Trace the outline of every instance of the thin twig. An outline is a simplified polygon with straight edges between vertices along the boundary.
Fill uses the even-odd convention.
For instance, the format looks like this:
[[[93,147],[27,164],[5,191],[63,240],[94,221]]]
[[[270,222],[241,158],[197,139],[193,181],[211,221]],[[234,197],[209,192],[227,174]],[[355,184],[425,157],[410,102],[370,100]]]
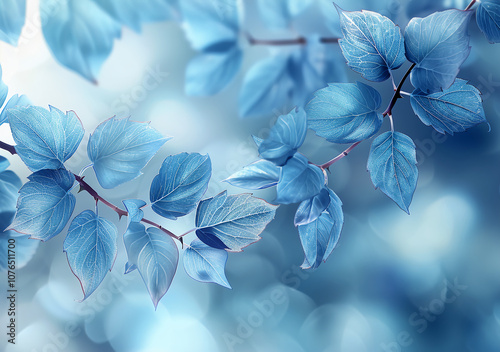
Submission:
[[[17,152],[15,148],[16,147],[5,143],[1,141],[0,142],[0,149],[2,149],[7,151],[13,155],[17,154]]]
[[[263,45],[276,46],[299,45],[303,45],[307,44],[307,39],[304,37],[300,37],[292,39],[283,39],[273,40],[261,39],[257,39],[247,33],[246,35],[248,42],[252,45]],[[320,38],[319,41],[324,44],[334,44],[338,43],[339,38],[334,37],[330,38],[329,36],[324,38]]]
[[[322,165],[320,165],[320,168],[325,169],[329,169],[329,167],[349,154],[355,147],[361,143],[361,141],[360,141],[353,144],[348,148],[340,154],[328,162]]]

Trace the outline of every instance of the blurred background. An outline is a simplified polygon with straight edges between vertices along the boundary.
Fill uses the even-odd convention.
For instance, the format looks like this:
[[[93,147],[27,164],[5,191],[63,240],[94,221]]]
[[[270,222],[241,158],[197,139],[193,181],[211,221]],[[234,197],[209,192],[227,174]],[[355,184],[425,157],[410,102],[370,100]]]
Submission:
[[[238,254],[230,254],[226,272],[233,289],[195,282],[179,267],[172,286],[155,310],[138,272],[123,275],[126,258],[123,242],[119,239],[117,263],[96,292],[83,303],[79,282],[72,274],[62,250],[64,234],[40,245],[31,261],[17,271],[18,301],[18,333],[16,345],[7,344],[4,332],[0,347],[4,352],[108,351],[125,352],[176,351],[354,352],[383,351],[500,351],[500,72],[498,68],[500,45],[490,45],[473,22],[470,27],[472,53],[459,75],[481,90],[491,132],[486,124],[452,137],[440,135],[422,124],[411,110],[408,99],[400,100],[394,110],[395,128],[411,136],[416,142],[420,176],[409,217],[372,185],[366,167],[370,142],[365,142],[331,169],[330,186],[344,202],[345,224],[339,245],[327,262],[314,272],[300,269],[303,253],[293,219],[296,206],[280,206],[276,218],[262,234],[262,240]],[[125,28],[94,85],[58,64],[50,54],[37,21],[39,1],[28,1],[27,16],[30,33],[16,48],[0,42],[0,61],[10,94],[25,93],[35,105],[76,111],[86,129],[86,138],[66,167],[76,173],[88,163],[85,140],[98,124],[113,115],[132,116],[134,120],[148,121],[163,134],[172,137],[148,165],[142,177],[110,191],[100,190],[103,196],[119,206],[123,198],[148,198],[149,185],[166,156],[185,151],[211,154],[214,172],[207,197],[227,189],[232,194],[245,192],[220,181],[259,158],[251,134],[265,138],[279,115],[288,112],[292,105],[276,107],[275,112],[258,118],[239,119],[238,97],[246,70],[276,48],[248,45],[242,36],[243,66],[235,80],[218,95],[207,97],[189,97],[184,93],[186,65],[195,55],[178,21],[146,24],[140,34]],[[426,15],[426,1],[387,1],[382,10],[404,28],[410,15]],[[340,153],[346,146],[330,144],[311,133],[300,151],[319,164]],[[266,38],[295,37],[293,33],[263,28],[252,1],[246,1],[247,30]],[[296,33],[318,33],[318,9],[308,10],[295,20]],[[161,218],[148,210],[147,215],[179,235],[193,227],[193,214],[174,222]],[[30,172],[18,159],[0,151],[11,163],[11,168],[25,181]],[[93,207],[92,198],[80,192],[75,213]],[[100,213],[112,220],[124,234],[127,220],[118,221],[116,214],[101,206]],[[385,107],[392,94],[391,83],[370,84],[382,92]],[[361,10],[369,1],[350,1],[342,5],[347,10]],[[1,325],[6,327],[7,300],[0,298]],[[0,127],[0,140],[13,143],[8,125]],[[273,190],[254,192],[257,196],[273,201]],[[345,66],[347,81],[363,80]],[[442,6],[466,7],[468,1],[450,1]],[[97,185],[94,175],[87,170],[87,182]],[[398,82],[408,64],[395,73]],[[0,278],[3,293],[7,278]]]

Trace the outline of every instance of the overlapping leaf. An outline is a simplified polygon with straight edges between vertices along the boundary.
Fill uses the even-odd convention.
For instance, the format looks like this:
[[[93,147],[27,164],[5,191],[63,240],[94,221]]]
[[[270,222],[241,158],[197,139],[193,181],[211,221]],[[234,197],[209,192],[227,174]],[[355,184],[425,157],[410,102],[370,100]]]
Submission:
[[[259,236],[270,221],[274,219],[277,206],[272,205],[261,199],[253,197],[249,194],[231,195],[229,197],[225,191],[214,197],[201,201],[198,206],[196,217],[197,236],[209,246],[221,249],[227,248],[233,251],[240,251],[245,247],[259,240]]]
[[[24,95],[19,96],[16,94],[9,99],[7,103],[3,109],[0,113],[0,125],[8,121],[8,115],[7,111],[10,109],[17,107],[26,107],[30,105],[31,103],[28,98]],[[0,95],[0,103],[2,102],[1,99],[1,92]],[[0,83],[0,91],[1,89],[1,81]]]
[[[2,0],[0,3],[0,40],[15,46],[17,45],[21,32],[25,22],[26,10],[26,0]]]
[[[381,127],[383,120],[382,114],[375,111],[380,107],[381,101],[381,95],[373,88],[360,82],[356,83],[341,83],[331,84],[326,88],[320,90],[315,93],[314,97],[306,107],[309,127],[314,130],[316,134],[334,143],[354,143],[368,138],[375,134]]]
[[[68,234],[64,242],[64,251],[67,255],[68,262],[73,273],[79,279],[84,295],[83,301],[92,294],[102,281],[106,275],[112,268],[116,256],[117,248],[116,240],[117,230],[114,224],[108,220],[98,216],[93,211],[87,210],[77,216],[72,222],[69,228]]]
[[[144,201],[139,199],[127,199],[129,200],[125,200],[121,203],[123,203],[128,213],[128,224],[129,226],[131,222],[139,222],[143,219],[144,215],[142,208],[148,204]]]
[[[280,116],[277,122],[271,129],[269,137],[260,144],[259,149],[260,156],[267,160],[274,162],[276,165],[280,166],[284,165],[289,158],[293,157],[297,150],[304,142],[307,132],[307,117],[305,112],[302,108],[297,108],[290,112],[289,114]]]
[[[416,147],[410,137],[398,132],[385,132],[376,138],[373,142],[371,148],[367,167],[373,183],[376,188],[379,188],[397,204],[403,210],[408,213],[413,194],[417,185],[418,171],[416,164]]]
[[[158,214],[164,217],[174,220],[189,213],[194,210],[207,188],[211,175],[211,162],[208,155],[182,153],[177,155],[167,157],[163,163],[159,173],[154,179],[151,185],[150,194],[150,199],[152,203],[152,209]]]
[[[481,1],[481,2],[478,6],[476,13],[476,18],[478,26],[485,35],[488,40],[492,43],[500,43],[500,3],[497,1],[485,1]]]
[[[301,267],[304,269],[316,269],[321,263],[326,261],[337,245],[339,240],[343,225],[344,219],[342,208],[342,203],[336,194],[332,191],[328,190],[330,201],[328,206],[316,220],[305,225],[298,226],[301,243],[304,250],[305,256],[304,262]]]
[[[434,127],[440,133],[448,133],[452,135],[457,132],[462,132],[469,128],[486,121],[485,115],[479,90],[469,84],[464,80],[458,78],[451,87],[441,92],[432,93],[427,95],[418,89],[412,93],[410,101],[414,111],[425,125]]]
[[[295,215],[294,222],[295,226],[304,225],[308,224],[316,220],[328,206],[330,202],[330,196],[329,192],[327,188],[323,188],[318,194],[300,203]]]
[[[340,46],[350,68],[359,73],[368,80],[378,82],[384,81],[390,78],[390,71],[399,68],[406,60],[404,52],[404,41],[400,29],[388,18],[377,13],[369,11],[353,12],[344,11],[337,6],[339,14],[343,39],[339,40]]]
[[[16,143],[16,150],[23,161],[31,171],[35,172],[44,169],[56,169],[64,167],[64,162],[70,158],[76,151],[84,135],[82,123],[74,112],[70,111],[65,114],[61,111],[51,106],[49,110],[34,106],[10,108],[7,113],[13,137]]]
[[[178,249],[172,238],[167,235],[157,228],[145,228],[141,223],[131,223],[128,228],[124,236],[124,241],[128,256],[127,272],[130,272],[137,268],[148,290],[154,305],[156,308],[160,300],[168,290],[175,274],[177,268],[179,256]]]
[[[405,46],[407,59],[416,64],[411,74],[411,81],[414,87],[426,93],[432,93],[449,88],[454,81],[462,64],[470,54],[469,39],[467,29],[472,13],[471,11],[462,11],[453,9],[441,12],[436,12],[425,18],[415,18],[410,21],[405,31]]]
[[[324,172],[318,167],[309,163],[307,158],[300,154],[295,154],[295,156],[291,159],[282,167],[279,181],[277,185],[277,195],[276,202],[282,204],[289,204],[301,202],[318,194],[324,187],[326,182]]]
[[[234,186],[246,189],[255,190],[262,189],[274,186],[278,183],[279,179],[280,169],[272,162],[265,160],[260,160],[256,162],[246,166],[241,170],[232,175],[224,181]]]
[[[74,195],[70,192],[75,181],[75,177],[69,172],[63,169],[57,170],[41,170],[29,176],[29,181],[20,189],[16,216],[10,228],[20,233],[28,235],[32,238],[47,241],[60,233],[69,221],[75,207],[76,199]]]
[[[184,267],[188,275],[194,279],[201,282],[208,282],[215,283],[227,288],[232,288],[228,282],[224,271],[228,256],[227,251],[210,247],[198,239],[196,239],[191,242],[190,246],[186,248],[183,259],[184,261]]]
[[[141,175],[141,170],[156,153],[161,146],[169,139],[164,137],[147,123],[133,121],[128,118],[120,119],[114,117],[101,123],[90,137],[87,150],[88,156],[93,163],[93,167],[96,173],[98,181],[103,188],[110,189],[129,181]]]

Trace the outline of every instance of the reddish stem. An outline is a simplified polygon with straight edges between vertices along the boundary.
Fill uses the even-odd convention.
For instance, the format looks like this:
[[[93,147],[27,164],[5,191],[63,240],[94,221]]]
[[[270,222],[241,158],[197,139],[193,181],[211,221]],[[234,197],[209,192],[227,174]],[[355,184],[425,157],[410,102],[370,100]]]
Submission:
[[[348,155],[355,147],[361,143],[361,141],[360,141],[353,144],[348,148],[340,154],[328,162],[322,165],[320,165],[320,168],[325,169],[329,169],[329,167],[335,163]]]
[[[307,39],[304,37],[300,37],[292,39],[264,40],[266,39],[256,39],[249,34],[247,34],[247,39],[251,45],[264,45],[277,46],[298,45],[302,45],[307,44]],[[324,38],[320,38],[319,41],[324,44],[338,43],[339,38],[333,38],[326,37]]]

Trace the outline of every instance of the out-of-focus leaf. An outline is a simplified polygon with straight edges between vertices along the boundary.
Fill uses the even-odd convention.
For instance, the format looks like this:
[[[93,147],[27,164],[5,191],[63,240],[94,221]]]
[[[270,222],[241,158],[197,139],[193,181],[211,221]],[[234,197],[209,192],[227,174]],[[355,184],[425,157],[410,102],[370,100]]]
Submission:
[[[383,120],[382,114],[375,111],[380,107],[381,101],[381,96],[375,89],[358,81],[357,83],[349,83],[331,84],[326,88],[320,90],[315,93],[314,97],[306,107],[309,127],[314,130],[316,134],[334,143],[354,143],[368,138],[375,134],[381,127]]]
[[[61,111],[51,106],[49,110],[40,107],[32,106],[24,107],[18,106],[7,111],[9,122],[13,137],[16,143],[16,150],[23,161],[31,171],[35,172],[44,169],[56,169],[64,167],[64,162],[68,160],[76,151],[84,135],[84,130],[81,122],[77,116],[73,111],[69,111],[65,114]]]
[[[128,267],[131,268],[137,268],[148,290],[154,305],[156,307],[169,288],[177,269],[179,257],[178,249],[172,238],[157,228],[150,228],[146,229],[145,226],[139,223],[131,223],[128,228],[124,236],[124,240],[128,258]],[[127,272],[132,271],[128,269]]]
[[[470,53],[469,38],[467,31],[468,25],[473,12],[454,9],[435,13],[424,18],[413,18],[406,27],[405,34],[405,41],[406,55],[409,61],[416,64],[411,74],[411,82],[413,86],[428,94],[447,89],[452,85],[459,71],[460,67]]]
[[[324,172],[318,167],[309,163],[307,158],[300,154],[295,154],[295,156],[291,159],[282,167],[279,181],[277,185],[277,195],[276,202],[282,204],[288,204],[301,202],[316,195],[324,188],[326,180]]]
[[[0,40],[15,46],[17,45],[23,27],[25,23],[26,11],[26,0],[2,0],[0,3]]]
[[[321,214],[328,206],[330,202],[330,197],[328,189],[324,188],[315,196],[300,203],[295,215],[294,222],[295,226],[304,225],[308,224],[316,220]]]
[[[64,251],[67,255],[68,262],[73,273],[79,279],[84,295],[83,301],[90,296],[100,284],[109,270],[111,270],[114,263],[117,251],[117,246],[116,242],[117,230],[114,224],[108,220],[98,216],[93,211],[87,210],[77,216],[72,222],[69,228],[68,234],[64,242]]]
[[[158,214],[169,219],[175,220],[179,217],[184,216],[188,214],[195,209],[198,203],[208,187],[212,169],[210,159],[208,155],[182,153],[177,155],[167,157],[164,161],[158,175],[154,179],[151,185],[150,192],[150,200],[152,203],[152,209]]]
[[[90,137],[87,150],[88,156],[93,163],[93,167],[96,173],[98,181],[103,188],[109,189],[134,179],[142,174],[141,170],[156,153],[159,149],[169,138],[164,137],[147,123],[143,123],[130,120],[130,118],[118,119],[115,116],[101,123]]]
[[[263,141],[259,148],[259,152],[261,157],[274,163],[279,166],[284,165],[289,158],[293,157],[297,150],[304,142],[307,132],[307,117],[305,112],[302,108],[298,108],[291,111],[289,114],[280,116],[277,122],[271,129],[269,137]]]
[[[326,261],[333,251],[338,243],[343,226],[344,218],[342,208],[342,203],[336,194],[332,191],[328,190],[330,201],[328,206],[316,220],[305,225],[298,226],[300,239],[305,255],[304,261],[301,267],[304,269],[313,269],[318,268],[321,263]]]
[[[231,287],[227,280],[224,271],[228,256],[227,251],[210,247],[196,238],[185,251],[183,259],[184,263],[184,267],[188,275],[197,281],[204,282],[215,283],[230,289]]]
[[[280,170],[274,163],[266,160],[261,160],[246,166],[241,170],[232,175],[224,181],[234,186],[246,189],[255,190],[262,189],[274,186],[278,183]]]
[[[8,93],[8,88],[4,82],[3,83],[2,77],[3,71],[2,73],[2,68],[0,65],[0,109],[1,109],[7,97]],[[4,118],[0,118],[0,125],[4,123],[5,121],[5,119]]]
[[[478,6],[476,13],[476,17],[477,23],[482,32],[483,32],[490,43],[500,43],[500,3],[497,1],[482,1]]]
[[[18,191],[22,184],[22,183],[18,176],[12,170],[6,170],[10,164],[6,158],[0,156],[0,231],[4,231],[12,222],[16,209],[16,201],[18,197]]]
[[[28,238],[29,236],[19,234],[14,231],[0,231],[0,271],[6,271],[7,269],[8,260],[9,240],[15,240],[15,268],[20,269],[24,267],[31,259],[34,255],[37,249],[40,242],[36,240]]]
[[[57,170],[41,170],[29,176],[29,181],[20,189],[16,216],[10,228],[20,233],[32,236],[29,238],[45,241],[49,240],[60,233],[69,221],[75,207],[76,199],[74,195],[70,192],[76,179],[73,174],[63,169]]]
[[[451,87],[441,92],[432,93],[427,95],[418,89],[412,93],[410,101],[414,111],[423,123],[428,126],[432,126],[437,131],[441,133],[448,133],[452,135],[456,132],[462,132],[469,128],[486,121],[484,110],[482,104],[481,94],[478,89],[469,84],[464,80],[458,78]]]
[[[298,16],[308,8],[312,4],[313,0],[258,0],[258,2],[260,13],[266,25],[272,28],[284,28],[288,26],[291,20]]]
[[[217,242],[221,243],[227,248],[233,251],[240,251],[245,247],[259,240],[260,238],[260,233],[264,230],[268,223],[274,219],[277,206],[268,203],[261,199],[253,197],[249,194],[241,194],[228,196],[226,190],[215,197],[204,200],[199,203],[196,216],[196,225],[197,229],[196,233],[200,239],[208,245],[212,247],[213,242],[209,242],[205,236],[209,238],[215,238]],[[200,232],[204,235],[201,239]]]
[[[376,188],[379,188],[397,204],[403,210],[408,213],[410,204],[417,185],[418,173],[416,157],[416,148],[411,138],[399,132],[385,132],[379,136],[373,141],[370,152],[367,167],[373,183]]]
[[[350,68],[359,73],[367,80],[378,82],[384,81],[390,78],[390,71],[398,68],[406,61],[404,43],[403,37],[399,28],[388,18],[377,13],[369,11],[353,12],[344,11],[337,7],[339,13],[343,38],[339,42],[340,46]]]

